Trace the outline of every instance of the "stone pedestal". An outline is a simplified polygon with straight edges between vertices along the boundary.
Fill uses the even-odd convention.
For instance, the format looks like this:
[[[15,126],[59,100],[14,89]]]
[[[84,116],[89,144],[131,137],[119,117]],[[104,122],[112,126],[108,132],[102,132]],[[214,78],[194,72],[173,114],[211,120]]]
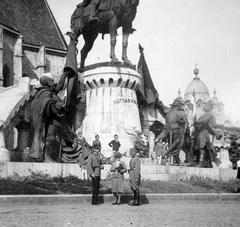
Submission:
[[[5,141],[3,133],[2,128],[0,128],[0,162],[9,162],[10,160],[10,154],[8,150],[6,149],[5,145]]]
[[[120,152],[129,154],[129,150],[133,147],[134,142],[133,129],[141,131],[141,127],[136,92],[140,85],[140,74],[135,70],[129,68],[109,66],[103,66],[87,70],[83,74],[84,84],[86,91],[86,113],[83,121],[82,128],[83,135],[90,145],[95,138],[95,134],[99,134],[102,147],[102,153],[107,157],[111,156],[113,150],[107,145],[113,139],[115,134],[117,134],[121,143]]]

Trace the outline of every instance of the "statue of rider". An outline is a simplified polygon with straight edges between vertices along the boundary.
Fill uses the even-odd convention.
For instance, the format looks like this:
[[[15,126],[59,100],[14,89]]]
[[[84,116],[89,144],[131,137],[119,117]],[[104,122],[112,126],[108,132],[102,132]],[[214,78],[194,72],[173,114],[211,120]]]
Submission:
[[[89,23],[90,21],[94,22],[98,22],[99,20],[96,16],[95,14],[98,4],[99,6],[100,0],[83,0],[83,2],[79,3],[77,6],[77,8],[85,7],[89,6]]]
[[[161,101],[157,99],[156,104],[155,102],[155,107],[165,119],[165,124],[164,128],[160,134],[154,139],[156,143],[160,142],[161,143],[167,139],[169,144],[169,148],[166,152],[164,156],[166,158],[170,156],[174,156],[173,164],[180,164],[179,155],[179,153],[183,145],[185,132],[188,126],[188,123],[187,116],[183,108],[185,106],[184,105],[183,101],[179,99],[175,99],[173,103],[168,107],[164,106],[162,102]]]

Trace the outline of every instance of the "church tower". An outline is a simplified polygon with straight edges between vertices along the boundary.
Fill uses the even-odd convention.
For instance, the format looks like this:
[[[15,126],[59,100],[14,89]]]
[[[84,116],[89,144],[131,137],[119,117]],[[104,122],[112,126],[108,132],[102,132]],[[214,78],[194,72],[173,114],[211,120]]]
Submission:
[[[214,94],[214,95],[212,99],[213,103],[214,103],[213,108],[213,113],[215,117],[218,124],[223,125],[224,125],[227,119],[225,115],[224,108],[224,104],[218,100],[217,96],[216,95],[216,90],[215,88],[213,92]]]

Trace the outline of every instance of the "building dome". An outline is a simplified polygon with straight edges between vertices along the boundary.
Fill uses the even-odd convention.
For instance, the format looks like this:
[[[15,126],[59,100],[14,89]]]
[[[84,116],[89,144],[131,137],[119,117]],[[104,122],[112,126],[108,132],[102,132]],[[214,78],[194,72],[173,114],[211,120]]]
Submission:
[[[198,76],[199,71],[196,67],[194,70],[195,77],[192,82],[188,85],[185,91],[184,97],[184,101],[191,101],[192,98],[194,93],[195,93],[195,102],[197,102],[200,100],[202,100],[204,102],[208,102],[210,99],[209,92],[207,86],[202,82]]]

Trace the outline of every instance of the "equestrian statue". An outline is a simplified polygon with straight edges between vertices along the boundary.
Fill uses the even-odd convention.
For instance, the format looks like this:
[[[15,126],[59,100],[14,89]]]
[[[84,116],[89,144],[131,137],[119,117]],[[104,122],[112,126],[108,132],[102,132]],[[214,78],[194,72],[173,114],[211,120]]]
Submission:
[[[129,34],[133,33],[132,22],[136,16],[137,8],[139,4],[139,0],[84,0],[82,3],[78,4],[74,12],[71,17],[71,32],[67,33],[70,37],[77,45],[79,36],[82,35],[85,43],[81,51],[81,63],[79,71],[82,72],[84,68],[85,61],[89,52],[90,52],[93,46],[94,42],[100,32],[103,38],[105,34],[110,34],[110,42],[111,46],[110,53],[110,57],[113,63],[118,63],[119,61],[115,54],[115,50],[117,31],[118,27],[122,27],[122,59],[127,66],[132,66],[131,62],[127,56],[127,52],[128,40]]]

